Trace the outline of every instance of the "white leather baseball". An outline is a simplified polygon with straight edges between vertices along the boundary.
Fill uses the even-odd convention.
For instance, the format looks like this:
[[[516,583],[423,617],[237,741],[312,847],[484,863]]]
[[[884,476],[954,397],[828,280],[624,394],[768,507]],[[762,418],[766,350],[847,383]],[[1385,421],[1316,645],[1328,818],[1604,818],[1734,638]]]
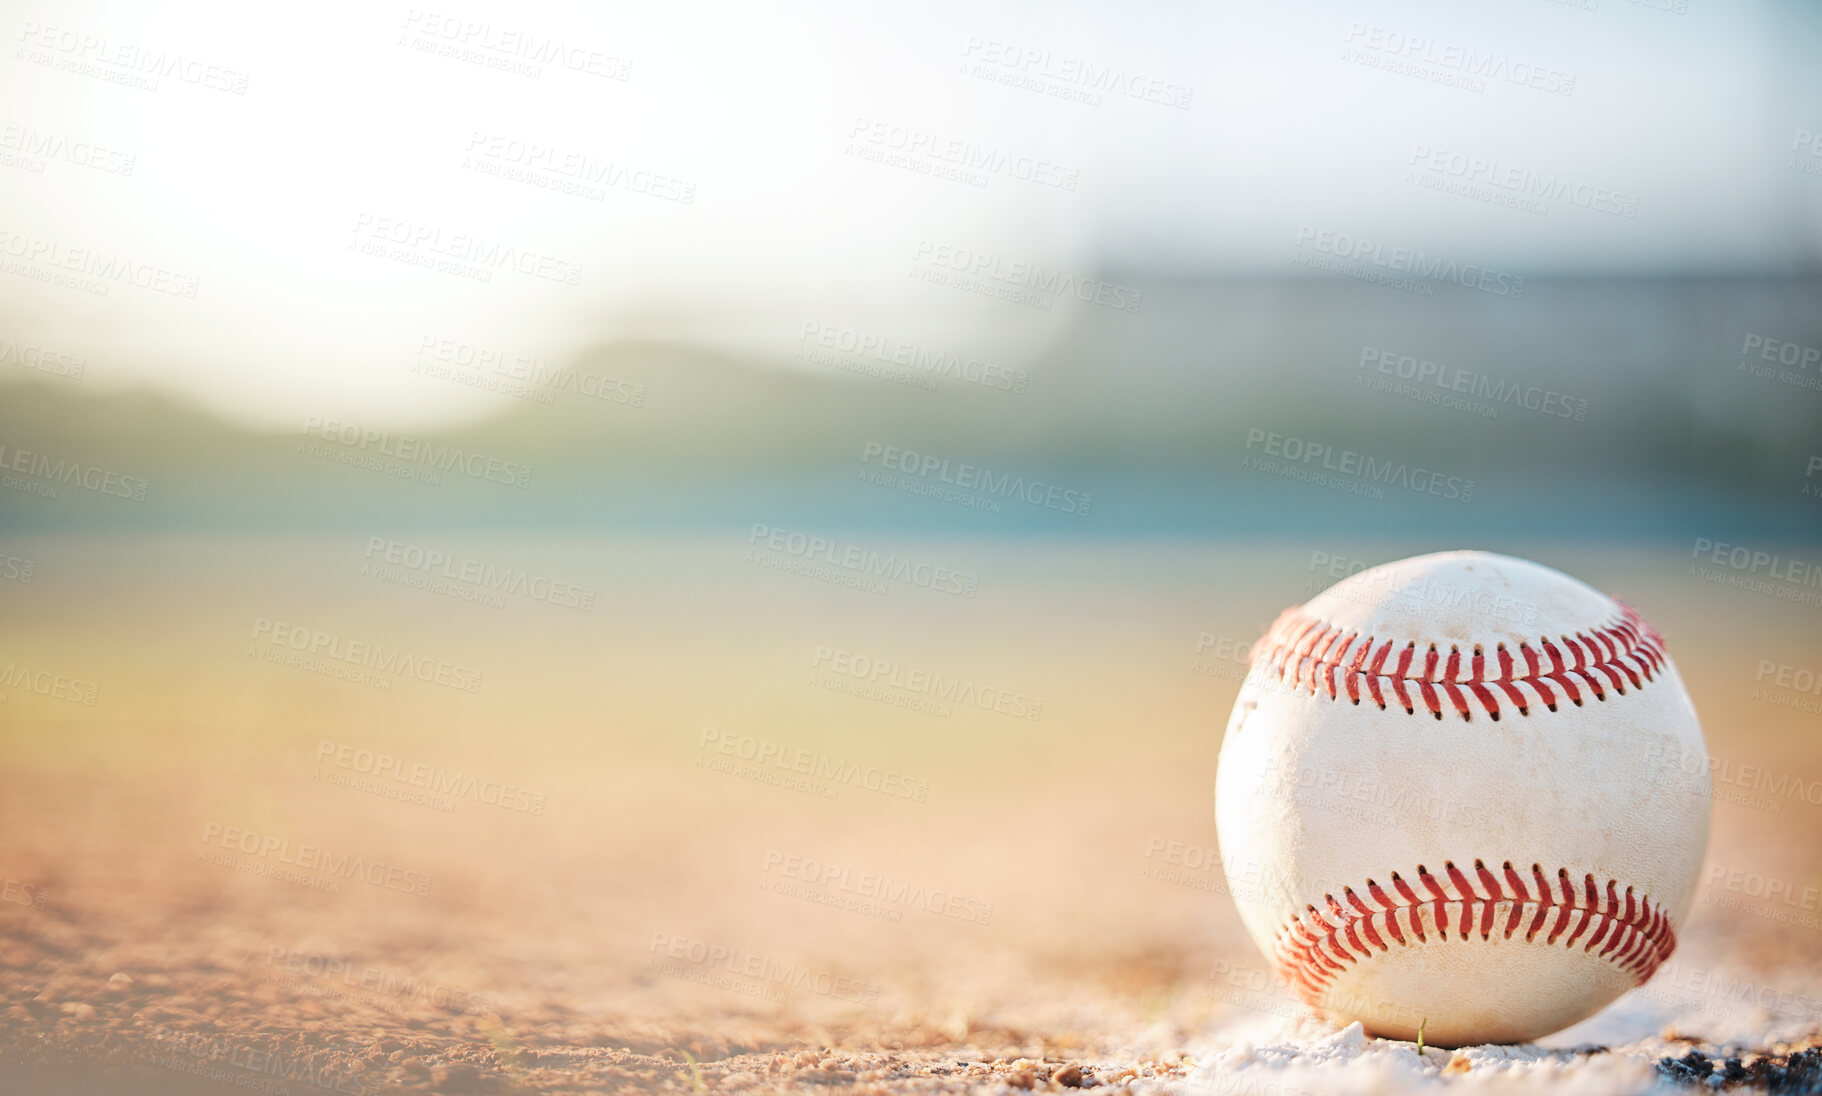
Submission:
[[[1231,891],[1250,935],[1309,1006],[1338,1023],[1358,1021],[1373,1034],[1450,1046],[1531,1040],[1585,1018],[1651,975],[1671,950],[1696,888],[1710,822],[1705,763],[1693,783],[1683,762],[1707,756],[1696,714],[1658,635],[1628,607],[1553,569],[1510,557],[1463,550],[1410,558],[1353,575],[1282,616],[1256,647],[1221,748],[1217,786],[1218,844]]]

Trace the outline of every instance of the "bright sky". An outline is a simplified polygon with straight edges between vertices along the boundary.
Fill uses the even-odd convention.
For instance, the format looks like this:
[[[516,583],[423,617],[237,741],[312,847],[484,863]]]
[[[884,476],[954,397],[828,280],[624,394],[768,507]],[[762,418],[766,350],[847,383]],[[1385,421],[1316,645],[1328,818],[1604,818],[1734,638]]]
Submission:
[[[729,1],[621,6],[527,2],[461,5],[173,3],[24,4],[0,16],[0,381],[42,375],[15,360],[26,344],[84,360],[86,386],[160,385],[250,423],[291,427],[307,412],[406,426],[485,415],[499,398],[412,374],[420,349],[460,356],[466,347],[557,362],[580,346],[619,339],[681,338],[738,349],[785,367],[804,324],[823,323],[1029,359],[1068,318],[916,281],[914,259],[1036,264],[1087,278],[1107,270],[1284,276],[1305,228],[1527,272],[1815,272],[1822,252],[1822,136],[1822,9],[1792,0],[1506,0],[1387,3],[1043,4],[797,4]],[[1540,181],[1561,189],[1531,213],[1492,201]],[[1482,199],[1438,192],[1427,183],[1479,189]]]

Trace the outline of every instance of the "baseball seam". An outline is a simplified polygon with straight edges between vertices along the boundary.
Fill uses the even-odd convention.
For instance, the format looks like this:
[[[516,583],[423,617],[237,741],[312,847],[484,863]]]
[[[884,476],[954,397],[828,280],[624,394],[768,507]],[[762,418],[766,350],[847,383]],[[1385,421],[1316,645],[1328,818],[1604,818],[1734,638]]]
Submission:
[[[1447,941],[1452,927],[1457,939],[1468,941],[1475,932],[1485,942],[1498,930],[1508,941],[1522,926],[1527,944],[1547,930],[1544,943],[1571,948],[1585,939],[1582,950],[1606,958],[1644,984],[1676,947],[1675,931],[1663,908],[1627,886],[1622,896],[1610,878],[1603,894],[1591,872],[1577,888],[1566,868],[1558,868],[1554,887],[1538,863],[1531,866],[1533,890],[1509,860],[1502,865],[1506,891],[1494,873],[1478,858],[1472,866],[1483,891],[1477,892],[1466,874],[1449,861],[1442,880],[1419,865],[1416,880],[1429,897],[1422,897],[1397,871],[1391,875],[1391,893],[1370,878],[1364,882],[1365,896],[1348,886],[1341,899],[1325,894],[1323,911],[1314,904],[1280,928],[1274,950],[1275,965],[1306,1002],[1317,1007],[1332,980],[1352,965],[1391,948],[1391,942],[1405,948],[1429,943],[1431,932]]]
[[[1459,644],[1451,644],[1445,654],[1431,641],[1420,656],[1419,641],[1360,635],[1294,608],[1281,613],[1252,659],[1253,675],[1268,684],[1289,684],[1292,690],[1360,704],[1365,697],[1385,710],[1391,697],[1411,715],[1420,707],[1440,720],[1449,708],[1468,721],[1476,704],[1496,722],[1501,716],[1501,695],[1525,717],[1537,703],[1554,712],[1563,698],[1580,707],[1586,692],[1605,702],[1609,690],[1624,696],[1628,682],[1635,689],[1652,680],[1666,660],[1661,636],[1629,606],[1615,602],[1619,617],[1597,629],[1518,642],[1515,649],[1499,640],[1489,660],[1483,644],[1475,643],[1465,657]]]

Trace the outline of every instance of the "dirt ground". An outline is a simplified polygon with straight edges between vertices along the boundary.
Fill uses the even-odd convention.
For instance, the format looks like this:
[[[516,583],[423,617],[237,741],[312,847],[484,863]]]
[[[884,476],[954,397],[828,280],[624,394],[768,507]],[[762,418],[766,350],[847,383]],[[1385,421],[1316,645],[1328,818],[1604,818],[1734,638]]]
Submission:
[[[1822,736],[1813,696],[1776,688],[1777,666],[1822,667],[1821,609],[1694,575],[1679,554],[1506,544],[1623,596],[1662,629],[1703,717],[1717,777],[1705,881],[1676,954],[1651,984],[1541,1046],[1448,1051],[1373,1040],[1313,1023],[1270,974],[1238,923],[1214,854],[1213,785],[1222,725],[1245,667],[1234,651],[1319,585],[1309,544],[929,542],[896,547],[979,577],[973,597],[895,582],[881,594],[790,572],[749,554],[741,534],[666,542],[425,536],[417,540],[595,592],[592,610],[509,591],[495,605],[468,587],[377,564],[367,530],[305,539],[43,537],[6,546],[36,564],[33,581],[0,583],[13,676],[0,708],[0,1089],[8,1092],[919,1093],[1096,1088],[1192,1094],[1476,1090],[1626,1092],[1696,1087],[1822,1092],[1812,1047],[1822,1043]],[[844,654],[966,677],[1017,699],[1001,709],[933,709],[905,690],[868,691],[831,669]],[[290,658],[287,633],[412,649],[428,678]],[[1385,560],[1438,545],[1355,545],[1351,554]]]

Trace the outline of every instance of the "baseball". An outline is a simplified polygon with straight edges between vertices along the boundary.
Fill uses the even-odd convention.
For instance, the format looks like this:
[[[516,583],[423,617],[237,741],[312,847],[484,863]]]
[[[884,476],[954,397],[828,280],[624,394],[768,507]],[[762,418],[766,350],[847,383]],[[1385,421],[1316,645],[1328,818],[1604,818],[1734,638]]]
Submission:
[[[1706,754],[1698,718],[1658,633],[1631,608],[1558,571],[1527,561],[1473,550],[1412,557],[1355,574],[1280,617],[1255,649],[1221,746],[1217,787],[1219,846],[1228,884],[1249,934],[1306,1004],[1336,1023],[1360,1022],[1369,1033],[1445,1046],[1529,1041],[1582,1020],[1648,978],[1671,953],[1696,887],[1709,827]]]

